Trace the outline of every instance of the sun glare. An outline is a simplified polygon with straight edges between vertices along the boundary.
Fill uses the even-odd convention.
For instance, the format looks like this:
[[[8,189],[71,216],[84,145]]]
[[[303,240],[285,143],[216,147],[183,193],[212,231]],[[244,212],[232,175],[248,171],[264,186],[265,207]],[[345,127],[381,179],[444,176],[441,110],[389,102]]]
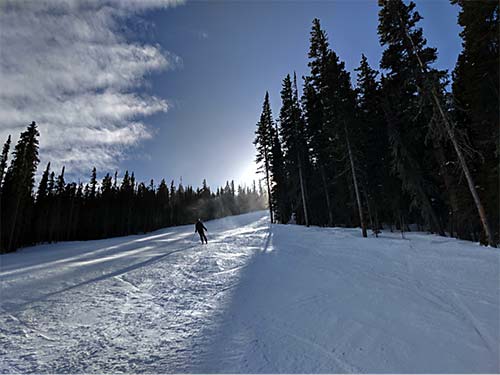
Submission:
[[[237,183],[243,185],[250,187],[252,186],[254,179],[257,184],[259,177],[257,173],[257,167],[254,162],[250,162],[242,166],[241,173],[238,177],[237,179]]]

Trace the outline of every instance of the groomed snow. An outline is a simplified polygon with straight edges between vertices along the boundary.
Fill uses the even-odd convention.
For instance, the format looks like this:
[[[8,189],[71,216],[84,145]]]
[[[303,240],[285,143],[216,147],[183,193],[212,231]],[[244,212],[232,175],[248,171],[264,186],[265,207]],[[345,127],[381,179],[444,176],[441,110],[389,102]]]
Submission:
[[[0,372],[100,373],[104,372],[153,373],[179,372],[310,373],[320,372],[485,373],[499,372],[500,300],[500,251],[464,241],[420,233],[407,233],[405,240],[397,233],[383,232],[380,238],[363,239],[357,229],[270,225],[265,211],[207,222],[209,244],[202,246],[193,235],[193,226],[169,228],[149,234],[96,241],[72,242],[38,246],[0,256]]]

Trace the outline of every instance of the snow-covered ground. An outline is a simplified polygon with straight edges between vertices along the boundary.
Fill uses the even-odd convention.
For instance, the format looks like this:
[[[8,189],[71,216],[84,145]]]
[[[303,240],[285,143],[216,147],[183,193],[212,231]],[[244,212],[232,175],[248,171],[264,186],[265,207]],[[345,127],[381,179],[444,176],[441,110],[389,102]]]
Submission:
[[[336,228],[308,228],[297,226],[269,225],[266,213],[259,212],[207,222],[209,245],[199,245],[190,226],[165,229],[149,234],[96,241],[63,243],[39,246],[0,256],[0,372],[100,373],[105,372],[243,372],[247,373],[386,372],[499,372],[500,303],[499,286],[500,251],[479,246],[473,243],[419,233],[408,233],[403,240],[399,234],[383,233],[380,238],[361,239],[359,230]]]

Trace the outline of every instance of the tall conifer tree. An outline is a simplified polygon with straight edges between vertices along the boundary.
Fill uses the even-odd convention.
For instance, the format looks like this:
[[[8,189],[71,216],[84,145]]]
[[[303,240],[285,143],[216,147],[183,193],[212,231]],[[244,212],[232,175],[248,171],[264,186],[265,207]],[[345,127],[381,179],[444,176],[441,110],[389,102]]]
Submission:
[[[10,148],[11,140],[11,136],[9,135],[6,142],[3,147],[2,152],[0,156],[0,193],[1,195],[1,190],[3,183],[3,181],[7,167],[8,157]]]
[[[26,131],[22,132],[19,140],[14,149],[12,161],[6,173],[3,186],[2,201],[2,225],[4,229],[2,239],[3,243],[1,245],[3,251],[14,251],[22,240],[32,241],[31,224],[33,207],[34,201],[33,196],[33,192],[35,180],[35,173],[39,162],[38,155],[38,138],[39,134],[35,121],[28,126]]]
[[[9,135],[7,140],[3,147],[2,152],[0,156],[0,253],[2,248],[3,225],[2,227],[3,222],[2,206],[3,198],[2,200],[3,181],[7,166],[8,157],[10,148],[11,140],[11,136]]]
[[[273,144],[274,122],[272,117],[272,113],[270,105],[268,92],[266,92],[261,115],[260,120],[257,124],[256,136],[254,143],[257,149],[256,163],[259,165],[259,171],[263,172],[265,176],[268,194],[268,199],[271,223],[274,223],[273,214],[273,207],[271,195],[271,173],[272,151]]]
[[[500,149],[499,134],[500,128],[498,112],[499,102],[499,65],[500,4],[495,1],[481,0],[475,1],[453,0],[451,2],[460,6],[458,18],[458,23],[463,28],[461,32],[463,50],[460,54],[455,68],[453,72],[453,118],[456,124],[455,129],[458,137],[463,134],[471,146],[461,145],[464,150],[472,149],[466,160],[479,197],[484,207],[485,214],[488,213],[488,223],[498,223],[500,218],[498,186],[499,182],[499,163]],[[467,208],[472,206],[473,202],[468,192],[469,188],[464,186],[460,193],[460,205],[463,212],[461,216],[461,225],[465,226],[473,213]],[[494,240],[498,244],[500,228],[496,226],[489,229]]]
[[[308,227],[309,223],[307,209],[305,174],[308,167],[308,158],[306,138],[304,122],[299,101],[295,73],[294,76],[293,85],[289,74],[283,79],[281,94],[282,106],[280,112],[280,131],[283,142],[282,145],[289,195],[291,205],[297,210],[301,205],[303,213],[297,212],[303,219],[299,221],[305,222]]]
[[[271,135],[272,139],[271,161],[270,166],[272,179],[271,186],[271,195],[275,220],[281,223],[288,223],[291,216],[291,209],[289,199],[289,192],[287,184],[287,178],[284,163],[282,149],[279,137],[279,133],[277,127],[272,129]]]
[[[436,50],[425,46],[427,41],[423,38],[422,29],[415,26],[421,18],[415,10],[415,5],[412,1],[407,5],[400,0],[389,1],[380,0],[379,24],[378,29],[381,44],[387,48],[383,51],[380,67],[389,71],[382,82],[383,86],[384,109],[389,126],[388,130],[393,156],[393,166],[405,189],[411,197],[411,207],[420,209],[422,216],[433,230],[444,236],[443,226],[434,203],[438,201],[438,188],[434,179],[433,171],[438,170],[432,148],[426,140],[427,129],[433,115],[429,109],[429,101],[422,94],[420,89],[424,84],[420,66],[414,54],[409,53],[409,43],[406,33],[409,29],[415,44],[419,46],[426,64],[432,64],[436,58]],[[443,73],[435,71],[435,77]]]
[[[305,77],[304,90],[304,104],[306,111],[306,115],[308,134],[312,151],[312,155],[317,170],[319,174],[324,197],[324,201],[327,213],[329,227],[333,225],[333,217],[330,186],[330,177],[327,171],[329,165],[333,159],[328,131],[328,126],[330,122],[327,111],[331,108],[328,98],[328,91],[327,76],[331,59],[331,53],[326,33],[321,27],[319,19],[314,19],[310,39],[309,60],[310,75]]]

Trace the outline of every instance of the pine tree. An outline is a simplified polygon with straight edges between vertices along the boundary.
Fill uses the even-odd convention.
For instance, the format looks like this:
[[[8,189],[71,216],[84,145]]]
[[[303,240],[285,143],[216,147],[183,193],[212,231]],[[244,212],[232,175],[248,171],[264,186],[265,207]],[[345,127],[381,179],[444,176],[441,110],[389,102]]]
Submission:
[[[61,172],[61,173],[58,177],[56,183],[55,191],[57,196],[62,196],[64,192],[65,186],[65,180],[64,176],[65,172],[65,166],[63,166]]]
[[[284,166],[286,170],[290,203],[294,209],[302,205],[303,215],[303,220],[308,227],[309,223],[307,208],[308,205],[306,197],[305,171],[309,166],[309,162],[304,121],[299,100],[295,74],[294,72],[293,87],[290,75],[287,75],[283,81],[281,93],[282,106],[280,112],[280,131],[283,142],[282,146],[284,158]]]
[[[62,240],[62,233],[65,233],[64,229],[62,228],[66,223],[64,219],[65,211],[64,203],[65,187],[65,180],[64,176],[65,172],[65,167],[63,166],[60,174],[57,178],[55,182],[55,188],[53,196],[53,205],[51,213],[51,219],[49,231],[50,231],[50,240],[56,242]]]
[[[499,130],[498,106],[499,88],[499,58],[500,6],[498,2],[483,0],[475,1],[453,0],[451,2],[460,6],[458,22],[463,29],[460,34],[463,41],[463,49],[458,58],[457,66],[454,72],[453,93],[457,109],[463,112],[470,123],[470,131],[474,141],[482,145],[481,150],[485,147],[492,148],[491,152],[500,153],[500,146],[498,142]]]
[[[169,194],[169,190],[164,178],[162,179],[158,188],[157,193],[158,206],[160,210],[160,220],[161,226],[171,226],[169,213],[170,209]]]
[[[314,19],[310,42],[309,58],[310,76],[306,77],[304,91],[304,104],[312,156],[322,184],[328,216],[328,225],[333,225],[333,212],[337,221],[347,223],[357,219],[351,216],[351,210],[347,210],[346,203],[355,201],[354,205],[349,206],[353,208],[357,204],[357,211],[364,236],[366,232],[363,209],[357,175],[359,167],[356,158],[357,146],[349,138],[355,139],[348,133],[354,133],[356,125],[355,102],[355,93],[351,86],[349,73],[345,70],[345,65],[330,47],[326,34],[321,28],[319,20]],[[350,184],[347,178],[346,172],[350,172],[352,179]]]
[[[9,135],[7,140],[3,147],[2,152],[0,156],[0,253],[2,248],[3,223],[2,218],[3,214],[2,213],[2,204],[3,200],[2,196],[3,184],[3,180],[7,166],[9,152],[11,141],[11,136]]]
[[[90,182],[89,187],[90,185],[89,198],[92,199],[96,197],[97,189],[97,179],[96,168],[95,166],[92,170]]]
[[[319,19],[314,19],[310,39],[309,60],[310,76],[305,78],[303,99],[309,140],[312,151],[312,156],[319,174],[325,200],[329,226],[333,226],[333,217],[330,187],[330,182],[326,170],[333,159],[328,128],[332,121],[328,119],[329,114],[327,110],[331,109],[331,103],[329,99],[329,87],[327,78],[332,57],[327,38],[326,32],[322,30]]]
[[[65,209],[67,210],[66,217],[65,226],[65,230],[62,234],[62,238],[67,241],[72,238],[72,234],[75,226],[75,222],[78,223],[76,219],[75,214],[77,202],[77,190],[78,192],[77,184],[73,182],[66,184],[65,192],[64,195],[65,195],[66,203]]]
[[[41,178],[36,196],[37,202],[43,200],[47,198],[49,194],[48,184],[50,171],[50,162],[49,162]]]
[[[376,234],[380,228],[380,219],[390,223],[392,212],[398,211],[397,204],[400,200],[399,193],[401,188],[396,179],[389,174],[390,152],[388,142],[387,127],[382,108],[381,92],[379,83],[377,79],[378,72],[371,68],[366,57],[362,55],[359,68],[355,69],[358,73],[357,80],[357,106],[359,125],[359,130],[356,136],[359,147],[362,152],[358,155],[363,173],[362,178],[370,220],[372,224],[372,229]]]
[[[271,195],[274,217],[277,222],[286,223],[290,220],[291,212],[289,203],[288,190],[282,151],[277,128],[273,128],[271,132],[272,142],[270,168],[272,178],[271,189]]]
[[[49,185],[48,187],[50,172],[50,161],[42,175],[37,192],[36,196],[35,217],[36,242],[40,242],[47,239],[48,231],[48,219],[50,210],[49,199]]]
[[[102,217],[103,221],[102,228],[102,235],[105,239],[111,231],[113,218],[111,215],[113,203],[113,197],[114,193],[113,186],[113,182],[111,177],[108,172],[104,177],[101,184],[102,211],[103,211]]]
[[[2,152],[0,156],[0,195],[6,170],[11,141],[11,136],[9,135],[6,142],[3,147]]]
[[[178,225],[178,223],[176,217],[177,192],[175,187],[174,180],[172,180],[170,186],[170,221],[171,225]]]
[[[293,117],[295,125],[295,133],[294,131],[297,158],[297,164],[299,175],[299,181],[301,193],[301,201],[303,209],[303,218],[306,226],[309,227],[309,222],[307,190],[306,176],[310,174],[311,164],[310,166],[309,149],[307,142],[307,136],[304,117],[302,111],[297,84],[297,79],[294,71],[293,88]]]
[[[256,136],[254,143],[257,149],[256,163],[259,165],[259,171],[264,173],[265,176],[268,194],[268,200],[271,224],[274,222],[273,215],[273,208],[271,194],[271,169],[270,171],[272,156],[273,137],[274,127],[274,123],[270,106],[268,92],[266,92],[261,115],[260,120],[257,124]]]
[[[359,181],[359,174],[365,172],[360,167],[359,159],[363,159],[361,150],[364,146],[362,142],[365,135],[364,130],[360,128],[360,123],[356,111],[355,92],[352,88],[349,74],[345,69],[345,65],[332,51],[331,55],[332,57],[330,73],[331,86],[330,93],[330,99],[333,104],[328,117],[335,123],[330,128],[331,137],[334,141],[333,149],[337,159],[346,159],[347,165],[343,166],[343,170],[349,170],[351,175],[358,215],[363,237],[367,237],[364,209],[361,197],[361,187]],[[346,142],[342,142],[342,134]],[[336,184],[341,186],[341,180]],[[337,169],[342,167],[341,163]]]
[[[120,190],[121,195],[122,199],[121,205],[124,219],[123,224],[123,233],[132,233],[133,223],[132,210],[133,210],[135,194],[135,183],[134,172],[129,176],[128,170],[126,171]]]
[[[432,119],[429,100],[421,93],[424,81],[419,64],[414,54],[410,53],[411,45],[406,37],[409,31],[414,44],[419,48],[426,65],[432,64],[436,58],[436,49],[426,47],[426,41],[423,37],[422,29],[415,26],[422,17],[414,10],[415,4],[411,2],[406,6],[401,0],[390,1],[380,0],[379,24],[378,31],[381,44],[385,47],[380,64],[381,68],[389,71],[382,81],[384,102],[383,106],[388,124],[388,133],[392,150],[393,168],[402,182],[402,186],[411,198],[410,207],[419,208],[428,225],[440,234],[444,235],[443,226],[438,214],[435,202],[439,202],[438,189],[434,171],[439,170],[432,147],[426,140],[428,125]],[[433,70],[433,79],[440,79],[444,73]]]
[[[47,187],[48,195],[51,196],[54,194],[55,184],[55,173],[52,171],[49,175]]]
[[[500,5],[494,1],[474,1],[452,0],[452,3],[460,6],[458,22],[463,29],[461,33],[463,49],[458,58],[457,64],[453,73],[453,119],[455,123],[454,131],[460,141],[461,136],[469,141],[466,143],[462,141],[461,150],[468,151],[465,155],[468,168],[484,210],[489,214],[489,223],[499,223],[499,196],[498,192],[499,170],[498,158],[500,154],[498,105],[499,95],[499,21]],[[473,214],[468,208],[474,203],[470,198],[470,188],[465,187],[460,190],[460,203],[462,212],[459,225],[464,226]],[[491,225],[489,231],[497,244],[499,236],[499,228],[495,225],[496,235]],[[462,236],[467,238],[467,230],[462,230]],[[482,225],[484,231],[484,219]]]
[[[362,230],[362,236],[367,238],[367,233],[363,210],[363,206],[361,201],[361,197],[360,188],[358,184],[358,180],[357,176],[355,158],[354,160],[353,151],[351,145],[350,137],[349,133],[347,129],[347,125],[344,124],[345,137],[346,143],[349,159],[351,171],[356,198],[360,223]]]
[[[32,213],[34,201],[33,196],[36,169],[39,162],[38,155],[38,139],[39,133],[35,122],[32,122],[27,128],[27,130],[21,133],[20,138],[14,149],[12,161],[5,175],[2,191],[2,221],[3,231],[1,249],[8,252],[13,251],[24,241],[29,244],[32,239],[31,227],[32,219]]]
[[[462,143],[456,133],[455,128],[443,102],[443,84],[440,84],[444,73],[431,68],[430,64],[436,60],[436,50],[425,46],[426,42],[422,35],[422,29],[415,26],[421,18],[418,13],[413,11],[416,4],[410,3],[407,7],[399,0],[398,2],[385,2],[381,15],[385,12],[385,18],[394,24],[392,28],[392,37],[398,37],[400,41],[400,47],[412,61],[414,68],[415,83],[424,100],[429,101],[436,115],[437,119],[431,122],[434,127],[435,134],[447,137],[455,150],[459,164],[465,176],[485,233],[487,242],[491,246],[496,246],[494,236],[483,205],[479,195],[465,156],[462,150]],[[387,40],[391,32],[382,35],[382,41]],[[498,47],[496,57],[498,58]]]

